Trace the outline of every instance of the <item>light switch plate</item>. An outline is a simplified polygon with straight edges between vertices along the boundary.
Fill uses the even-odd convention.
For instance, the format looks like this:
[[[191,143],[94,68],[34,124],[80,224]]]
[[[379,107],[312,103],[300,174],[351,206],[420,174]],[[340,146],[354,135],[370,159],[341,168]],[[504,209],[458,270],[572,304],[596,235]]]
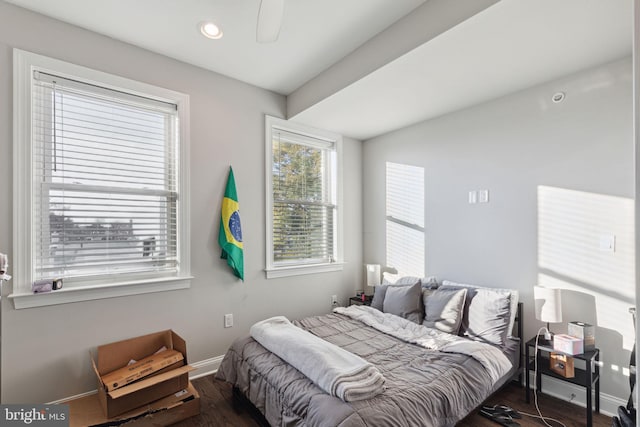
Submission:
[[[468,198],[468,202],[469,204],[473,204],[477,203],[478,197],[478,192],[475,190],[471,190],[473,191],[469,191]]]
[[[233,326],[233,314],[225,314],[224,317],[224,326],[225,328],[229,328]]]
[[[604,234],[600,236],[600,242],[599,247],[600,251],[611,252],[615,252],[615,235],[611,234]]]

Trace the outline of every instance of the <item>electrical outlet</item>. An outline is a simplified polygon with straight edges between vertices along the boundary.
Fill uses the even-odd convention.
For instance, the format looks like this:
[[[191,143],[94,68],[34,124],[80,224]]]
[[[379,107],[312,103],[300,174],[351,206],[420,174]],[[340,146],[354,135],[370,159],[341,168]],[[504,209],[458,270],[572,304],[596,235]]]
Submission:
[[[331,303],[333,307],[337,306],[338,304],[337,295],[332,295],[331,298]]]
[[[229,328],[233,326],[233,314],[225,314],[224,317],[224,326],[225,328]]]

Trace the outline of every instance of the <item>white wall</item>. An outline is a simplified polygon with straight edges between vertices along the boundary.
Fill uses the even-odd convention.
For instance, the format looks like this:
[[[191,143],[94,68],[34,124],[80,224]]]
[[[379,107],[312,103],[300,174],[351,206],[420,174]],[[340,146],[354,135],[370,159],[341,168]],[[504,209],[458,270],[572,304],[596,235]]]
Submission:
[[[284,97],[12,6],[0,1],[0,170],[0,251],[12,255],[12,78],[12,48],[15,47],[189,94],[191,114],[191,245],[193,282],[192,289],[20,310],[15,310],[6,296],[11,292],[12,281],[2,290],[1,403],[44,403],[95,389],[88,353],[100,344],[169,328],[173,329],[187,340],[189,362],[196,362],[222,355],[235,337],[244,335],[255,321],[278,314],[294,318],[330,311],[330,294],[338,294],[344,302],[362,283],[361,142],[347,139],[344,145],[344,168],[345,270],[341,272],[267,280],[263,272],[265,255],[264,134],[264,113],[283,118],[286,110]],[[241,207],[245,254],[245,283],[236,280],[220,256],[217,238],[221,202],[229,164],[233,165]],[[235,327],[223,329],[224,313],[234,313]]]
[[[408,127],[363,143],[364,221],[364,260],[385,264],[385,161],[425,167],[426,275],[480,285],[518,289],[525,306],[525,330],[527,339],[534,336],[541,324],[533,318],[533,286],[537,284],[563,288],[563,312],[565,320],[583,320],[597,325],[596,342],[602,350],[602,393],[626,400],[630,389],[623,368],[628,366],[634,333],[629,307],[635,305],[634,194],[634,169],[631,59],[626,59],[539,86],[481,105]],[[467,202],[468,190],[489,189],[490,203],[472,205]],[[616,234],[616,253],[599,251],[599,239],[602,234]],[[550,97],[557,91],[567,92],[565,102],[553,104]],[[554,332],[566,332],[566,323],[550,326]]]

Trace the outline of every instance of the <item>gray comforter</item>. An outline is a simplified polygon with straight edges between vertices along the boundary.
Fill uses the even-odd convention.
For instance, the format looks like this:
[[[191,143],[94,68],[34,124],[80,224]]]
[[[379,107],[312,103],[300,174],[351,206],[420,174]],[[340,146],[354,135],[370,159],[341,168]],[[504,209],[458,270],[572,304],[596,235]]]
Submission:
[[[493,392],[496,385],[485,368],[478,361],[467,355],[430,350],[405,342],[367,326],[361,322],[336,313],[295,321],[300,327],[365,359],[377,367],[386,379],[386,389],[383,394],[369,400],[347,403],[326,393],[298,371],[267,350],[250,337],[236,340],[226,354],[215,377],[232,383],[264,414],[271,426],[323,426],[332,427],[371,426],[390,427],[413,426],[452,426],[467,415]]]

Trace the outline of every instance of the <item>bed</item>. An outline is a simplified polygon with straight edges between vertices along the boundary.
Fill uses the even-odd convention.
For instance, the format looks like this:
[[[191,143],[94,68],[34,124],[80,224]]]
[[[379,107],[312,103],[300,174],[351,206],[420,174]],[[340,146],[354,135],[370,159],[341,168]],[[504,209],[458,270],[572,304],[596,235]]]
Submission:
[[[296,326],[360,357],[378,369],[385,379],[384,392],[367,400],[345,401],[326,392],[298,370],[267,349],[251,336],[237,339],[228,350],[215,377],[233,384],[235,398],[250,405],[262,424],[276,426],[335,426],[344,427],[367,426],[453,426],[507,382],[522,374],[521,365],[521,340],[512,334],[515,323],[520,337],[522,305],[517,302],[517,292],[511,290],[486,288],[445,281],[438,289],[426,289],[420,280],[412,284],[409,278],[405,283],[388,284],[382,291],[377,288],[372,307],[344,307],[326,315],[309,317],[293,322]],[[431,338],[426,346],[419,339],[409,343],[401,332],[398,336],[374,323],[377,317],[384,323],[411,322],[418,333],[448,341],[456,339],[456,343],[489,350],[482,359],[473,352],[453,350],[447,345],[433,345]],[[495,355],[497,350],[509,362],[498,371],[490,369],[491,360],[486,355]]]

